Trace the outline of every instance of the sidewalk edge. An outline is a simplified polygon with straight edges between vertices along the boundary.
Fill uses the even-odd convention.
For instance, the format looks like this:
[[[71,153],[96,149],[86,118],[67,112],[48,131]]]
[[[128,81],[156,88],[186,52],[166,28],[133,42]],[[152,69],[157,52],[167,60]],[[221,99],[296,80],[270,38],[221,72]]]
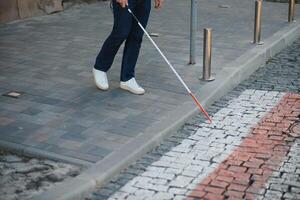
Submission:
[[[33,147],[22,144],[13,143],[13,142],[4,141],[0,139],[0,147],[5,149],[9,151],[13,151],[22,155],[27,156],[33,156],[39,158],[45,159],[46,158],[51,159],[55,161],[62,162],[79,166],[83,168],[87,168],[92,166],[93,163],[86,161],[58,154],[46,151]]]

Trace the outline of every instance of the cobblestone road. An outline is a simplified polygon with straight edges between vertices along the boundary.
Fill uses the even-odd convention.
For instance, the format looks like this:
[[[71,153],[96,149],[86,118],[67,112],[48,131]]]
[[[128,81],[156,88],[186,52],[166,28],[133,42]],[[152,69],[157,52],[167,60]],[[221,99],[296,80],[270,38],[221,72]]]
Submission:
[[[279,54],[266,65],[220,100],[210,107],[209,112],[213,113],[213,125],[205,124],[201,115],[190,120],[175,134],[158,147],[138,161],[104,187],[94,192],[88,199],[187,199],[226,199],[300,199],[300,163],[298,159],[300,154],[299,124],[300,104],[300,39],[291,46]]]

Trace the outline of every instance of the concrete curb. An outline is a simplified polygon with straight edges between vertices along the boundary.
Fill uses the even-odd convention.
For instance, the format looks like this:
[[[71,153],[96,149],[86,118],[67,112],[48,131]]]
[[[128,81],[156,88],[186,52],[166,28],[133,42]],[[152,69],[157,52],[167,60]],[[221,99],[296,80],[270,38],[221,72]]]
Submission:
[[[31,156],[39,158],[46,158],[51,159],[55,161],[63,162],[80,166],[81,167],[86,168],[91,167],[93,163],[86,161],[70,157],[54,153],[46,151],[40,149],[25,145],[6,141],[0,140],[0,147],[7,149],[7,150],[15,152],[20,154],[23,155]]]
[[[132,141],[124,148],[110,155],[101,161],[97,163],[77,177],[71,180],[56,186],[40,195],[34,197],[34,199],[73,199],[82,199],[91,191],[96,187],[101,187],[113,177],[138,159],[147,152],[157,145],[167,136],[184,124],[187,119],[199,113],[198,109],[194,106],[193,102],[187,102],[175,111],[166,116],[164,120],[158,123],[152,128],[146,130]],[[207,83],[196,93],[204,107],[207,107],[220,98],[248,77],[260,67],[264,65],[272,57],[300,37],[300,23],[297,22],[289,25],[276,33],[272,36],[264,41],[266,43],[262,46],[255,46],[240,57],[227,65],[218,73],[214,82]],[[163,124],[171,124],[166,128],[162,131]],[[178,113],[182,115],[178,120]],[[199,94],[207,94],[207,96],[201,95]]]

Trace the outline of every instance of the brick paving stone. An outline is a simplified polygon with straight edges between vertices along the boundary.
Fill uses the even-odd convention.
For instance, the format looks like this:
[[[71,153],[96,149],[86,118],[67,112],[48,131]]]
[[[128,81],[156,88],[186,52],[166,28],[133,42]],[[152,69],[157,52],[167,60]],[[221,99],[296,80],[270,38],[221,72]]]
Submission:
[[[168,191],[168,193],[176,195],[185,195],[186,194],[188,190],[184,188],[185,189],[181,188],[170,188]]]
[[[170,199],[174,199],[174,195],[169,193],[164,192],[166,193],[160,192],[158,193],[156,193],[153,197],[153,199],[165,200]]]
[[[177,176],[176,179],[170,182],[170,186],[172,187],[172,186],[180,188],[185,188],[193,179],[193,178],[185,176]]]

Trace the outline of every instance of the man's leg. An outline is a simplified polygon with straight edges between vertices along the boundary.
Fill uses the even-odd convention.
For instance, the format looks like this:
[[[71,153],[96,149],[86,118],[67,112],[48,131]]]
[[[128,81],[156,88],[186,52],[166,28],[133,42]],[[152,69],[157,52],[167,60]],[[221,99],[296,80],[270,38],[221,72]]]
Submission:
[[[130,33],[127,39],[125,44],[122,63],[121,76],[121,81],[125,82],[129,80],[134,77],[135,73],[135,66],[138,58],[141,45],[142,41],[143,35],[144,34],[142,30],[134,19],[133,19]],[[136,0],[136,5],[133,9],[134,14],[135,14],[140,21],[144,28],[145,27],[146,27],[150,13],[151,7],[151,0]]]
[[[104,43],[96,59],[96,61],[94,67],[96,69],[105,72],[109,70],[113,62],[115,56],[119,48],[123,42],[128,36],[130,32],[132,23],[132,18],[130,14],[127,10],[126,8],[122,8],[116,1],[117,0],[112,0],[113,7],[114,23],[113,29],[111,33]]]

